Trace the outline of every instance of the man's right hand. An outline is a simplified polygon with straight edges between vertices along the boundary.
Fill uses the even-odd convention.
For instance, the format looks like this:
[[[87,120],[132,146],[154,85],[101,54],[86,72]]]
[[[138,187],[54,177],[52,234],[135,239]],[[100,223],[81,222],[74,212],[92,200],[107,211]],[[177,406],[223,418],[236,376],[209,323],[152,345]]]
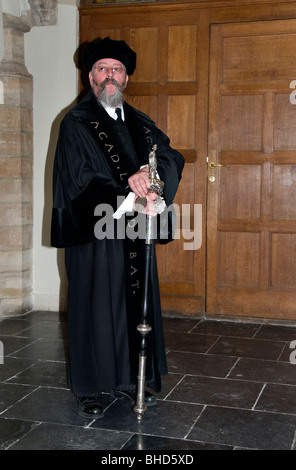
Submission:
[[[143,168],[139,170],[128,179],[128,183],[131,190],[135,193],[136,197],[147,197],[148,191],[150,184],[149,171],[148,167],[143,167]]]

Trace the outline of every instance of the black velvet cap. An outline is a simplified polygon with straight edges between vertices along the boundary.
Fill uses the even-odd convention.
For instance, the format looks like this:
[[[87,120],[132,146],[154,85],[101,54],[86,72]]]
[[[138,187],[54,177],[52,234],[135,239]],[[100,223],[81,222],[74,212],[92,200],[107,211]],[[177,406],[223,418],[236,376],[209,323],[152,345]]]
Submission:
[[[113,40],[107,37],[103,39],[97,39],[90,43],[86,49],[83,55],[83,63],[86,69],[90,71],[95,63],[99,60],[109,58],[115,59],[121,62],[125,66],[128,75],[132,75],[135,69],[136,65],[136,53],[122,40]]]

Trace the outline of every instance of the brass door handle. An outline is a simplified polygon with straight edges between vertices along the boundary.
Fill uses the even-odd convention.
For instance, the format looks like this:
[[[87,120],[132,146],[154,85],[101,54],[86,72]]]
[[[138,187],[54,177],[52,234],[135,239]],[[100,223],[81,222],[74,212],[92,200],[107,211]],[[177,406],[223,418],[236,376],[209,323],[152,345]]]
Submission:
[[[214,168],[218,167],[222,167],[227,166],[222,164],[217,164],[213,162],[210,162],[209,165],[209,167],[213,169]]]

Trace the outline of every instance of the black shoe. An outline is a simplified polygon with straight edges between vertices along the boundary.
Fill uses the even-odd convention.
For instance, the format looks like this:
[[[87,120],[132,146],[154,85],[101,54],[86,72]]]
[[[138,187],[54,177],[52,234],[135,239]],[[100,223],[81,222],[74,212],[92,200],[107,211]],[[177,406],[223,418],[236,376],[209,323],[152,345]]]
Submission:
[[[94,397],[79,397],[77,398],[79,410],[79,415],[85,418],[94,419],[101,418],[105,415],[104,414],[103,408],[99,400],[101,399]]]
[[[137,397],[137,396],[136,392],[124,391],[122,391],[114,389],[113,391],[112,389],[111,396],[114,398],[121,399],[126,398],[130,400],[133,406],[134,405],[135,405]],[[157,405],[157,401],[155,397],[152,394],[147,391],[145,391],[145,404],[148,408],[149,407]]]

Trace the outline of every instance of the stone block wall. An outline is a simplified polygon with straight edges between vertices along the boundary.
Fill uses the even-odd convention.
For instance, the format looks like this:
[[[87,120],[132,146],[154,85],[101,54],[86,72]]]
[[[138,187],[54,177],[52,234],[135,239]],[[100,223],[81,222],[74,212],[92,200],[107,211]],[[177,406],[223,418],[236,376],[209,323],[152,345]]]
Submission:
[[[30,26],[26,22],[26,18],[17,18],[3,13],[4,39],[4,55],[0,64],[0,317],[18,314],[31,310],[33,305],[32,294],[33,246],[33,196],[32,192],[33,178],[33,91],[32,77],[27,71],[24,60],[24,33],[30,30]]]

